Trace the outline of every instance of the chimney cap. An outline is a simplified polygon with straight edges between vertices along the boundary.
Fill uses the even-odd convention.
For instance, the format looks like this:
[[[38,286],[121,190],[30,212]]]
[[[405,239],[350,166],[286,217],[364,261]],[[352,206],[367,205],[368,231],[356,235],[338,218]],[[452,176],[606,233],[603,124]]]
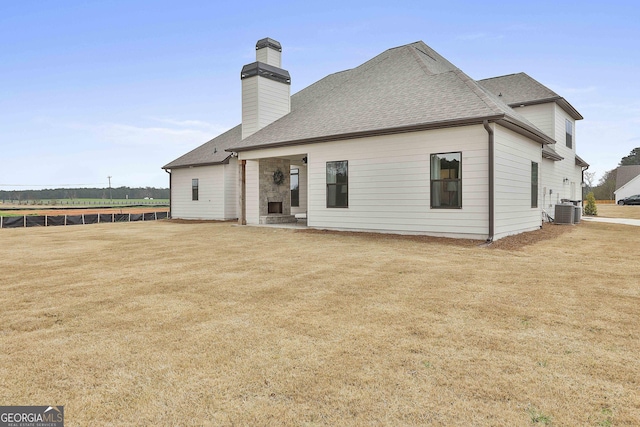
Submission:
[[[255,63],[248,64],[243,67],[241,73],[241,80],[256,76],[265,77],[265,78],[289,85],[291,84],[291,80],[289,72],[280,68],[261,62],[253,62]]]
[[[271,48],[280,52],[282,51],[282,49],[281,44],[277,41],[273,39],[269,38],[265,38],[260,40],[256,43],[256,50],[267,47],[271,47]]]

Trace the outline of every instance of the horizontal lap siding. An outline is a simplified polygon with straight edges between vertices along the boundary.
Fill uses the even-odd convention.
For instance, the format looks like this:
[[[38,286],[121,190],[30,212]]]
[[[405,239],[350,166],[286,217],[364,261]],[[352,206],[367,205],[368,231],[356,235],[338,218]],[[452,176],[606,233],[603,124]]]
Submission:
[[[224,175],[225,165],[216,165],[212,166],[208,166],[179,169],[172,170],[172,185],[171,192],[172,218],[192,219],[225,219]],[[192,179],[199,179],[199,200],[195,201],[192,200]]]
[[[575,121],[561,108],[555,105],[555,114],[556,144],[551,145],[557,153],[565,159],[558,161],[550,161],[546,160],[543,165],[542,186],[547,188],[547,192],[545,195],[545,208],[549,209],[553,209],[553,205],[557,203],[562,199],[568,199],[572,198],[571,189],[571,183],[573,183],[575,190],[574,198],[580,199],[582,190],[581,188],[582,178],[581,168],[575,165],[576,143],[576,136]],[[572,148],[566,147],[566,135],[565,120],[570,120],[573,126],[573,139]],[[549,194],[549,189],[553,189],[553,195]],[[563,178],[568,178],[569,182],[565,183]]]
[[[239,174],[236,157],[232,157],[229,161],[229,164],[225,165],[224,183],[225,193],[225,219],[234,219],[238,218],[237,212],[238,206],[238,186]]]
[[[315,227],[409,232],[448,235],[473,235],[479,238],[485,238],[487,233],[487,134],[481,126],[410,133],[330,143],[315,146],[310,152],[309,172],[309,225]],[[430,154],[462,151],[462,209],[430,209]],[[349,205],[348,209],[326,208],[326,161],[348,160],[349,164]]]
[[[556,105],[553,101],[549,103],[547,103],[515,108],[515,111],[523,116],[550,137],[555,139],[560,137],[560,134],[557,133],[555,119],[555,109]],[[561,135],[564,138],[564,126]]]
[[[258,106],[258,120],[260,128],[264,127],[288,113],[290,109],[290,86],[286,84],[261,77],[253,77],[258,80],[259,101]]]
[[[541,164],[541,145],[512,131],[495,125],[495,239],[525,231],[535,230],[541,226],[540,208],[531,208],[531,161],[538,162],[540,172]],[[540,193],[540,178],[539,180],[539,195]]]
[[[308,185],[307,205],[309,226],[320,228],[349,229],[389,232],[400,232],[469,237],[483,239],[488,236],[488,178],[487,133],[481,125],[400,134],[242,152],[239,159],[252,159],[289,156],[303,154],[308,157],[307,171]],[[462,209],[430,209],[430,154],[462,151]],[[326,208],[326,162],[347,160],[349,169],[349,208]],[[247,216],[249,221],[249,198],[258,198],[247,191]]]

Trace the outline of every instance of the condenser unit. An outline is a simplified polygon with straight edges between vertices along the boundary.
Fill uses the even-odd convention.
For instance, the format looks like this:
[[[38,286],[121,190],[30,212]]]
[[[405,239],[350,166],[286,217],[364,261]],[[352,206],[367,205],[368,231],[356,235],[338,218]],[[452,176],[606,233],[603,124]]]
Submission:
[[[576,224],[580,223],[581,219],[582,211],[582,206],[577,205],[575,206],[574,207],[574,224]]]
[[[557,224],[573,224],[575,216],[575,206],[572,204],[555,204],[555,213],[554,222]]]

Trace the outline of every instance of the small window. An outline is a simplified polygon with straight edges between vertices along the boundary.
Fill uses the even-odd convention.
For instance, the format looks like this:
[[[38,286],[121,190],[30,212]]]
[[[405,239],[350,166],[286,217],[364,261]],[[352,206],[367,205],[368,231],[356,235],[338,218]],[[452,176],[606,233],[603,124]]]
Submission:
[[[566,131],[566,145],[568,148],[572,148],[573,138],[573,125],[571,121],[567,119],[566,119],[565,123]]]
[[[326,162],[326,180],[327,208],[348,208],[348,161]]]
[[[296,169],[291,169],[290,176],[291,201],[291,207],[299,207],[299,169],[295,168]]]
[[[192,179],[192,199],[193,201],[197,201],[199,196],[199,180],[197,179]]]
[[[538,208],[538,163],[534,162],[531,162],[531,208]]]
[[[431,154],[431,208],[461,208],[461,152],[453,152],[455,153]]]

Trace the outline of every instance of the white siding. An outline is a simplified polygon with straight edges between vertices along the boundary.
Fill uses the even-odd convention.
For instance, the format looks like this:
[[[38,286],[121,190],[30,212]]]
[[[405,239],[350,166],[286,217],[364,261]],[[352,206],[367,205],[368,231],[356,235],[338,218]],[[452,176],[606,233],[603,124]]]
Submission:
[[[543,203],[541,206],[544,210],[553,216],[554,212],[554,205],[558,203],[563,199],[582,199],[582,175],[581,168],[575,164],[575,158],[577,141],[575,121],[562,109],[555,104],[554,109],[556,143],[552,145],[553,149],[565,159],[558,161],[552,161],[544,158],[541,176],[542,197],[541,199]],[[565,120],[570,120],[573,127],[573,137],[572,148],[566,147],[566,141]]]
[[[281,157],[307,153],[308,158],[308,223],[309,227],[413,233],[484,239],[488,236],[488,180],[487,133],[481,125],[305,145],[301,146],[276,148],[240,153],[240,158]],[[430,209],[430,154],[462,151],[462,209]],[[349,196],[349,208],[326,208],[326,161],[348,160]],[[249,190],[247,190],[247,220],[249,223]],[[257,176],[257,167],[251,174]],[[247,181],[251,172],[247,169]]]
[[[640,175],[638,175],[617,190],[615,192],[615,197],[616,203],[621,199],[628,197],[633,195],[640,194]]]
[[[544,104],[540,104],[514,108],[516,112],[522,115],[550,137],[555,139],[557,134],[556,132],[555,111],[556,103],[546,103]],[[564,138],[564,126],[563,128],[563,132],[561,136]]]
[[[542,160],[540,144],[501,126],[494,126],[495,134],[495,239],[522,232],[538,229],[541,225],[541,219],[540,208],[531,208],[531,162],[537,162],[540,172]],[[540,206],[540,180],[539,178],[538,191],[538,206]]]
[[[172,174],[171,203],[172,217],[186,219],[225,219],[225,200],[224,195],[225,173],[225,165],[215,165],[189,168],[173,169]],[[199,179],[199,200],[192,201],[192,179]]]
[[[238,188],[238,166],[236,157],[232,157],[228,164],[224,165],[224,185],[225,199],[224,203],[225,211],[225,218],[230,219],[234,219],[238,218],[237,208],[238,210],[238,197],[239,193]]]
[[[291,207],[291,214],[306,213],[307,211],[307,169],[306,165],[291,163],[291,167],[299,170],[299,207]]]
[[[242,79],[242,137],[243,139],[251,135],[260,129],[289,113],[290,109],[290,85],[258,76]]]
[[[242,79],[241,83],[242,85],[242,138],[244,139],[259,130],[258,115],[258,77],[253,77],[251,78]]]
[[[260,62],[268,64],[276,67],[281,68],[281,52],[277,50],[268,47],[257,49],[256,54],[256,60]]]

